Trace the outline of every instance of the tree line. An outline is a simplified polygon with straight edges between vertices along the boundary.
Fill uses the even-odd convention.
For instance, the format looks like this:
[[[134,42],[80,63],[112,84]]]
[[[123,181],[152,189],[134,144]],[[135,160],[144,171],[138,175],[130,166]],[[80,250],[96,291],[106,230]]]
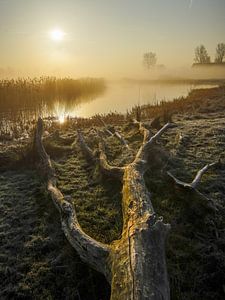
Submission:
[[[203,45],[199,45],[201,46],[196,47],[195,51],[195,55],[194,59],[195,63],[203,64],[207,63],[211,63],[211,59],[205,46]],[[225,43],[219,43],[216,48],[216,52],[214,62],[220,64],[221,62],[222,64],[225,57]]]
[[[201,46],[196,47],[195,52],[194,62],[200,64],[204,64],[211,63],[211,58],[208,54],[208,52],[205,46],[203,45],[199,45]],[[143,54],[143,66],[148,70],[156,66],[157,61],[157,57],[156,53],[152,52],[147,52]],[[216,52],[214,62],[218,64],[222,64],[225,58],[225,43],[218,43],[218,44],[216,48]]]

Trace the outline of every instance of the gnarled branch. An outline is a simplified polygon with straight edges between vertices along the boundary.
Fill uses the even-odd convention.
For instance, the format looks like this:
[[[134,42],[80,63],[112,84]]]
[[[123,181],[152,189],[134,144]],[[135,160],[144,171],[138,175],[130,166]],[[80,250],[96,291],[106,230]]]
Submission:
[[[110,126],[107,126],[103,119],[99,118],[99,119],[103,125],[105,129],[105,130],[110,136],[114,136],[114,134],[116,138],[129,150],[130,150],[130,148],[127,141],[125,139],[118,131],[117,132],[113,126],[111,130],[109,127]]]
[[[147,160],[148,152],[151,146],[154,145],[157,140],[161,137],[163,133],[167,131],[169,128],[174,127],[174,125],[170,123],[167,123],[154,135],[149,138],[149,133],[141,124],[140,127],[140,131],[141,129],[144,133],[143,143],[138,152],[135,158],[134,162],[138,162],[140,160],[146,162]]]
[[[149,138],[150,140],[150,132],[143,124],[143,123],[138,121],[134,119],[133,122],[134,124],[138,126],[139,131],[142,136],[143,134],[143,140],[142,144],[145,144],[146,143]]]
[[[124,168],[122,167],[112,166],[108,163],[107,158],[105,152],[105,148],[103,140],[102,139],[99,143],[99,162],[101,170],[104,174],[118,179],[121,181],[123,177],[124,172]]]
[[[109,282],[111,277],[110,272],[107,261],[109,254],[110,247],[102,243],[98,242],[83,232],[79,224],[77,219],[75,210],[72,204],[67,201],[56,185],[56,178],[54,169],[52,166],[51,161],[44,148],[42,141],[43,126],[43,122],[41,118],[39,118],[37,125],[34,144],[35,146],[35,150],[40,161],[39,167],[42,172],[43,170],[46,179],[46,183],[47,189],[50,194],[52,199],[58,210],[60,214],[61,220],[62,228],[67,238],[75,249],[81,258],[84,262],[89,264],[95,269],[105,275]]]
[[[208,169],[217,165],[218,165],[218,162],[213,162],[215,163],[208,164],[203,167],[203,168],[198,171],[195,177],[191,183],[187,183],[182,181],[178,179],[173,175],[169,172],[167,172],[168,175],[173,181],[176,185],[181,186],[185,188],[189,188],[196,189],[201,180],[202,176],[206,173]]]
[[[78,138],[78,140],[81,146],[81,148],[83,152],[87,159],[93,162],[96,161],[96,158],[93,152],[90,147],[89,147],[85,141],[85,140],[81,132],[81,130],[77,130]]]
[[[215,163],[208,164],[203,167],[203,168],[198,171],[194,179],[191,184],[190,184],[192,188],[196,188],[199,183],[200,183],[202,176],[206,173],[208,169],[217,165],[219,163],[217,162],[213,162]]]
[[[150,138],[146,145],[147,146],[148,146],[154,143],[161,137],[164,132],[165,132],[170,128],[174,127],[175,125],[171,123],[166,123],[157,133]]]
[[[214,166],[218,165],[219,162],[213,162],[215,163],[208,164],[198,171],[194,179],[191,183],[187,183],[182,181],[178,179],[173,175],[169,172],[167,172],[167,174],[172,180],[174,184],[182,189],[185,189],[194,192],[198,199],[200,199],[205,202],[205,203],[211,210],[216,211],[217,209],[213,201],[204,195],[198,190],[197,191],[197,187],[200,182],[202,177],[206,172],[208,169]]]
[[[79,139],[81,146],[81,148],[86,158],[94,162],[98,162],[102,173],[108,176],[113,177],[120,180],[121,182],[124,172],[124,168],[122,167],[112,166],[108,163],[107,158],[105,153],[105,149],[104,142],[101,136],[101,134],[99,134],[100,138],[99,147],[99,158],[95,157],[92,151],[88,145],[87,144],[80,130],[79,133]]]

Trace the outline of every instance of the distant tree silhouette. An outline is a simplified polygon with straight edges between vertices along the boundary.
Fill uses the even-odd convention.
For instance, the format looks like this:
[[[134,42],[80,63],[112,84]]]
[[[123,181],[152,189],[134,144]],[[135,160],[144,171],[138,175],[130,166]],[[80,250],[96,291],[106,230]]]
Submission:
[[[196,47],[195,52],[195,56],[194,61],[197,63],[203,64],[206,63],[210,63],[210,56],[209,56],[207,51],[204,45],[199,45],[201,46]]]
[[[216,51],[215,62],[218,63],[222,63],[224,58],[225,58],[225,43],[219,43],[217,46]]]
[[[156,65],[157,59],[156,53],[150,52],[146,52],[145,54],[144,52],[143,59],[143,64],[145,68],[149,70],[152,67]]]

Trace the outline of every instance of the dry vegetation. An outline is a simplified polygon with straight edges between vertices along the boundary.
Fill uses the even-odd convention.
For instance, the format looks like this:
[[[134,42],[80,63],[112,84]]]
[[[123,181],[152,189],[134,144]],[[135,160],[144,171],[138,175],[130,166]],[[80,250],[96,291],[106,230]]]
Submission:
[[[16,111],[28,108],[36,107],[44,102],[48,105],[57,98],[62,99],[70,100],[74,100],[80,97],[96,94],[104,90],[105,86],[103,79],[99,79],[89,78],[79,79],[63,78],[59,79],[54,77],[40,77],[42,78],[26,79],[20,79],[0,80],[0,105],[3,111],[12,110]]]
[[[64,101],[68,107],[72,106],[81,102],[86,102],[100,94],[103,93],[106,87],[103,79],[86,78],[77,80],[68,78],[59,79],[52,77],[41,77],[41,78],[9,80],[0,80],[0,105],[1,109],[0,114],[0,139],[16,139],[20,137],[22,132],[25,137],[29,135],[32,128],[39,116],[46,117],[51,115],[56,102]]]
[[[217,299],[224,299],[225,293],[225,188],[225,135],[224,131],[225,87],[192,91],[188,97],[157,105],[137,108],[125,116],[116,113],[101,117],[105,123],[115,127],[128,141],[132,151],[128,152],[114,136],[109,137],[105,136],[107,143],[107,155],[111,164],[122,165],[130,161],[141,141],[141,136],[130,120],[134,117],[141,117],[147,125],[158,115],[153,125],[153,131],[171,118],[178,125],[166,133],[160,144],[164,153],[163,159],[154,156],[155,166],[145,176],[146,183],[153,196],[153,204],[157,213],[163,216],[165,221],[170,223],[172,228],[167,244],[167,261],[170,280],[172,300]],[[0,157],[0,195],[1,215],[0,240],[1,254],[0,259],[1,299],[108,299],[110,292],[105,279],[84,265],[65,239],[61,232],[57,213],[46,193],[38,176],[33,170],[30,140],[33,126],[30,125],[28,137],[21,140],[2,141]],[[121,185],[116,181],[103,177],[97,167],[88,165],[81,152],[77,139],[76,129],[81,128],[89,145],[96,150],[98,141],[96,129],[104,130],[98,115],[90,119],[73,119],[60,126],[51,120],[46,122],[45,147],[53,160],[58,176],[58,184],[63,194],[73,199],[80,224],[87,233],[99,240],[109,242],[121,236]],[[165,172],[170,171],[180,179],[189,182],[193,179],[195,172],[204,165],[221,159],[220,166],[212,170],[204,176],[199,190],[213,200],[216,211],[208,210],[204,203],[189,202],[190,198],[186,198],[172,187]]]

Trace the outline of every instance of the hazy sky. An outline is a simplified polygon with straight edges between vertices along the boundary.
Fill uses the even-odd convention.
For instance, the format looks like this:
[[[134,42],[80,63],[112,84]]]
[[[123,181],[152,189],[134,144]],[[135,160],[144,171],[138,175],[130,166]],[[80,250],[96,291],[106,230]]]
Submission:
[[[134,76],[143,72],[142,59],[143,53],[147,51],[157,52],[158,64],[165,64],[168,68],[190,66],[193,61],[194,48],[202,43],[206,46],[210,55],[214,58],[216,43],[225,41],[225,0],[79,0],[0,0],[0,73],[15,72],[20,75],[50,75],[79,77],[80,76]],[[66,33],[61,41],[56,41],[51,38],[50,33],[57,28]]]

